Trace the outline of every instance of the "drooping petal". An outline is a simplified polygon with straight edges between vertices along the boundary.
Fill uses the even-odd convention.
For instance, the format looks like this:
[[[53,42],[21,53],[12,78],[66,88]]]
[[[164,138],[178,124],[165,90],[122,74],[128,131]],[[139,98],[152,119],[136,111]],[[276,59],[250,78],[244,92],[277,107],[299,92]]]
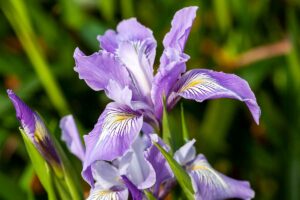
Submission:
[[[130,192],[133,200],[142,200],[143,198],[143,193],[124,175],[122,175],[122,179],[124,182],[124,183]]]
[[[112,190],[103,189],[100,187],[95,187],[97,188],[92,188],[88,197],[86,200],[127,200],[128,198],[128,190],[124,188],[110,189]]]
[[[196,69],[190,71],[183,75],[179,81],[176,84],[173,91],[168,100],[169,107],[172,107],[179,100],[179,96],[183,97],[187,99],[192,99],[201,102],[208,99],[227,98],[231,98],[239,100],[245,102],[249,109],[256,123],[258,124],[260,115],[260,109],[256,101],[255,95],[253,93],[247,82],[243,79],[233,74],[228,74],[221,72],[216,72],[211,70],[203,69]]]
[[[91,164],[98,160],[104,160],[111,161],[127,152],[140,131],[142,127],[143,121],[142,115],[138,112],[133,110],[129,107],[125,105],[119,104],[114,102],[109,104],[99,118],[97,123],[92,131],[86,136],[84,138],[86,149],[86,154],[84,162],[83,171],[83,176],[92,186],[93,184],[90,179],[91,172],[90,167]]]
[[[36,112],[32,111],[12,90],[7,90],[8,95],[14,106],[15,107],[17,119],[19,120],[23,129],[27,135],[34,145],[44,158],[55,171],[56,175],[61,176],[62,170],[61,160],[48,131],[44,123],[41,119]]]
[[[108,52],[112,53],[116,53],[115,52],[118,47],[118,41],[116,32],[113,30],[107,30],[103,36],[97,36],[97,38],[100,44],[100,47]]]
[[[113,54],[103,51],[97,52],[89,56],[87,56],[77,48],[74,53],[74,57],[76,64],[74,70],[79,73],[79,78],[84,80],[92,89],[97,91],[102,90],[106,88],[110,80],[114,80],[122,86],[130,85],[130,79],[129,75],[127,71],[114,56]]]
[[[184,166],[188,163],[195,159],[196,155],[196,150],[194,146],[194,143],[197,141],[194,139],[190,141],[189,141],[184,145],[177,150],[174,154],[174,158],[180,165]]]
[[[182,73],[186,72],[186,67],[185,62],[189,59],[188,55],[184,54],[184,47],[194,20],[196,16],[197,7],[188,7],[177,11],[172,21],[172,27],[170,31],[166,35],[163,42],[165,48],[163,53],[160,59],[160,66],[157,73],[154,78],[153,82],[153,86],[151,92],[151,98],[154,103],[156,116],[161,119],[162,110],[163,106],[162,100],[163,96],[168,96],[172,87],[180,77]]]
[[[93,164],[92,165],[92,171],[93,177],[96,183],[95,184],[96,187],[100,186],[101,188],[105,189],[109,189],[115,186],[119,186],[120,187],[123,185],[121,180],[121,176],[118,169],[111,164],[105,161],[97,161]]]
[[[170,47],[181,50],[181,52],[183,52],[185,44],[187,40],[193,22],[196,16],[196,12],[198,8],[199,7],[193,6],[191,7],[187,7],[177,11],[171,23],[172,27],[169,33],[167,33],[163,41],[164,46],[165,48]]]
[[[132,150],[133,152],[131,160],[129,165],[127,169],[127,176],[134,185],[139,189],[146,189],[151,187],[155,184],[156,180],[156,174],[153,167],[152,166],[148,160],[147,161],[144,155],[146,147],[146,143],[142,137],[138,136],[132,146]]]
[[[220,173],[213,169],[207,161],[204,155],[199,154],[193,163],[188,167],[190,176],[191,176],[196,198],[197,197],[201,197],[202,199],[209,200],[221,199],[236,198],[244,199],[246,200],[254,198],[254,192],[251,188],[249,182],[245,181],[241,181],[230,178]]]
[[[72,115],[67,115],[60,120],[60,127],[62,131],[61,139],[66,143],[69,150],[82,161],[84,160],[85,149],[84,148],[81,140],[79,134],[78,130],[75,123],[74,119]]]
[[[156,174],[156,181],[155,185],[153,189],[153,192],[156,197],[158,197],[159,189],[161,185],[162,184],[168,180],[172,179],[174,176],[172,171],[166,160],[157,147],[153,144],[151,144],[151,145],[147,150],[145,154],[146,159],[150,162],[154,169]],[[152,140],[156,142],[161,146],[167,151],[169,151],[169,149],[163,141],[155,134],[150,134],[149,136]]]

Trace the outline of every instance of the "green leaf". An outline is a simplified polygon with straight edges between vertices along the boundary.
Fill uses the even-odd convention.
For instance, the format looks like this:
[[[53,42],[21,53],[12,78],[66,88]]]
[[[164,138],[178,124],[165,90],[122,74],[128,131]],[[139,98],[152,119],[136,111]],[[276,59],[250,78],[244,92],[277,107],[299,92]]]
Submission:
[[[66,101],[58,83],[55,78],[47,62],[46,57],[43,52],[34,31],[29,17],[27,8],[25,2],[16,0],[12,0],[0,6],[15,32],[35,70],[38,76],[40,81],[54,106],[61,115],[64,115],[69,112],[67,101]]]
[[[162,137],[166,144],[172,147],[173,147],[171,137],[171,133],[168,120],[168,116],[165,104],[165,98],[163,99],[164,105],[163,111],[162,124]]]
[[[156,200],[156,199],[151,192],[150,192],[146,190],[144,190],[144,192],[148,200]]]
[[[31,186],[31,183],[35,175],[35,172],[33,167],[31,163],[29,163],[24,170],[21,177],[20,176],[19,183],[20,187],[25,191],[26,191],[27,195],[27,199],[30,200],[34,200],[34,195],[32,190],[30,186]]]
[[[83,199],[83,194],[82,189],[80,186],[80,181],[77,174],[76,173],[69,160],[65,154],[63,150],[58,141],[54,138],[53,139],[56,149],[58,152],[61,158],[63,165],[63,167],[64,179],[58,179],[55,181],[61,185],[57,187],[63,187],[68,191],[71,196],[73,200],[79,200]],[[67,199],[69,198],[65,198],[63,199]]]
[[[182,133],[183,139],[186,143],[189,139],[189,136],[186,123],[185,119],[184,112],[183,104],[181,104],[181,115],[182,129]]]
[[[15,183],[10,177],[5,174],[1,172],[0,173],[0,183],[1,187],[0,192],[0,199],[7,200],[23,200],[26,195],[22,189],[17,185]]]
[[[186,195],[187,199],[193,200],[194,198],[193,193],[194,195],[194,192],[191,181],[190,177],[186,172],[173,158],[169,153],[158,144],[156,143],[153,144],[158,148],[165,158],[169,164],[179,184],[183,190],[185,195]]]
[[[30,158],[33,165],[33,167],[41,183],[47,192],[49,200],[56,200],[56,196],[54,190],[52,182],[52,177],[51,179],[52,174],[49,166],[44,159],[40,154],[28,137],[26,133],[21,129],[20,130],[21,134],[23,138],[25,145],[26,148]]]

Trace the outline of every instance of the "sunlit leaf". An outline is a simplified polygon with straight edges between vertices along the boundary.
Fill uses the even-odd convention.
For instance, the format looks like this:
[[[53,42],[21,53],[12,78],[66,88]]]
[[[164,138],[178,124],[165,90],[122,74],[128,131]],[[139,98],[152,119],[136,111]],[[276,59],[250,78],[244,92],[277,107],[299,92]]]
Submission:
[[[40,181],[47,192],[49,200],[56,200],[56,196],[55,194],[53,185],[52,180],[52,174],[50,168],[44,159],[40,154],[28,137],[25,132],[21,129],[20,130],[21,134],[23,138],[26,148],[36,173]]]
[[[154,143],[157,148],[158,148],[165,158],[169,164],[179,184],[183,190],[185,195],[188,199],[192,200],[194,199],[193,194],[194,193],[193,188],[190,177],[186,172],[173,158],[169,153],[162,148],[159,144],[155,143]]]

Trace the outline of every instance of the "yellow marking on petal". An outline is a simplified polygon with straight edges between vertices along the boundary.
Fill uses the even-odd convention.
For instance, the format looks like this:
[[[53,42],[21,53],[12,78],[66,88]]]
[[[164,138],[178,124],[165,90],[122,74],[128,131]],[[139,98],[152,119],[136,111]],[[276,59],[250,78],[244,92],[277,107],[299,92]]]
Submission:
[[[209,172],[213,175],[215,176],[215,177],[224,188],[228,187],[227,186],[227,185],[221,177],[217,174],[215,170],[207,166],[199,164],[197,165],[198,164],[191,166],[189,169],[192,171],[199,171],[204,170]],[[205,174],[204,176],[206,176]],[[208,178],[207,176],[206,178]],[[211,176],[210,178],[212,178]]]
[[[103,191],[99,191],[98,195],[99,193],[99,196],[104,196],[113,192],[109,190],[101,190]]]
[[[121,114],[123,115],[119,115],[115,116],[114,122],[117,122],[129,119],[136,117],[135,115],[131,114]]]
[[[191,170],[195,171],[200,170],[209,170],[209,168],[205,166],[201,165],[195,165],[191,167]]]
[[[196,85],[205,83],[206,81],[206,80],[199,78],[195,79],[194,79],[190,81],[182,87],[179,91],[179,93],[183,92],[187,90],[192,87],[196,86]]]

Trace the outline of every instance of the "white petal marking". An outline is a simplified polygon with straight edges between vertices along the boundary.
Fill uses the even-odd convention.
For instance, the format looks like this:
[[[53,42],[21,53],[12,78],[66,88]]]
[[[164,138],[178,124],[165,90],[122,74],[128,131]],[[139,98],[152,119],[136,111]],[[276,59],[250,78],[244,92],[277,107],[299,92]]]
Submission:
[[[226,191],[226,190],[228,187],[228,186],[215,170],[211,167],[207,161],[203,160],[198,160],[198,161],[194,163],[190,166],[188,168],[190,171],[196,173],[198,178],[199,178],[199,182],[211,189],[216,189]]]
[[[151,84],[153,77],[153,73],[151,70],[151,64],[148,58],[147,51],[147,45],[145,42],[137,41],[132,41],[130,42],[126,41],[128,42],[123,42],[120,46],[117,52],[117,54],[122,63],[124,64],[130,73],[135,85],[140,91],[143,95],[149,95],[151,90]]]
[[[116,192],[109,190],[99,190],[95,189],[92,191],[91,192],[89,196],[86,200],[120,200],[119,196],[118,196],[117,192]]]
[[[136,115],[132,113],[128,113],[127,111],[120,109],[110,108],[110,109],[106,114],[106,116],[102,125],[102,132],[98,141],[96,145],[97,146],[107,138],[105,137],[111,137],[131,133],[129,132],[136,127],[133,126],[135,126],[139,117],[139,116]]]
[[[212,78],[208,75],[203,73],[194,73],[186,79],[184,84],[181,87],[177,93],[180,94],[186,95],[190,94],[191,95],[199,95],[199,94],[203,95],[208,96],[217,92],[230,92],[229,90],[225,88],[220,85]],[[238,96],[236,95],[232,92],[233,95]]]

